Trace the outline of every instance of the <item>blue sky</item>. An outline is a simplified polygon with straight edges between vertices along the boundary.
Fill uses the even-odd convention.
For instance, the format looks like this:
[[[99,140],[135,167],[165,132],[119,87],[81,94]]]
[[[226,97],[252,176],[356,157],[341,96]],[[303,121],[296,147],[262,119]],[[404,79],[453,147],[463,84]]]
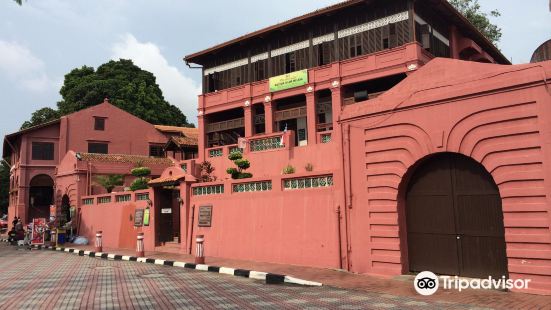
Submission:
[[[3,0],[0,4],[0,136],[17,131],[23,121],[29,119],[32,112],[44,106],[55,107],[64,75],[74,68],[86,65],[96,67],[110,59],[129,58],[144,69],[153,72],[167,100],[182,109],[191,121],[196,122],[196,97],[200,88],[200,72],[186,67],[181,58],[186,55],[258,29],[337,2],[333,0],[223,1],[159,0],[155,1],[139,0],[28,0],[21,6],[10,0]],[[551,38],[551,14],[548,8],[548,0],[513,1],[493,0],[479,0],[484,10],[498,9],[502,13],[501,17],[493,19],[503,30],[504,35],[499,46],[505,55],[515,63],[528,63],[533,51],[544,41]]]

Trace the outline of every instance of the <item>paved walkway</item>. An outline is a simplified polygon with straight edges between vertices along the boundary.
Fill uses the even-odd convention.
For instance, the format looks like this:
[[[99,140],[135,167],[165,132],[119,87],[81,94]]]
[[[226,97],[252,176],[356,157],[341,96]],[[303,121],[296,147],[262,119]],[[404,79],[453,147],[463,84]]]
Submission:
[[[439,290],[436,294],[427,297],[418,295],[413,288],[413,277],[403,276],[389,279],[355,274],[338,270],[324,269],[299,266],[247,261],[212,257],[206,257],[206,264],[220,266],[260,271],[294,276],[298,278],[322,283],[329,286],[345,289],[380,294],[384,296],[405,297],[413,298],[419,301],[430,303],[438,302],[443,304],[458,305],[470,305],[483,308],[508,309],[551,309],[551,296],[545,296],[526,294],[514,292],[505,292],[493,290],[465,290],[461,292],[449,290]],[[194,258],[190,255],[159,252],[146,252],[146,257],[188,262],[193,262]],[[135,255],[135,251],[124,249],[104,249],[105,252],[127,255]],[[80,249],[93,250],[92,246],[73,246]]]
[[[0,309],[197,309],[391,309],[440,309],[444,308],[461,309],[473,309],[472,306],[447,303],[435,301],[424,302],[414,298],[369,292],[365,292],[329,287],[311,287],[283,285],[267,285],[259,281],[244,278],[191,270],[182,268],[123,261],[111,261],[60,252],[39,250],[30,250],[0,244]]]

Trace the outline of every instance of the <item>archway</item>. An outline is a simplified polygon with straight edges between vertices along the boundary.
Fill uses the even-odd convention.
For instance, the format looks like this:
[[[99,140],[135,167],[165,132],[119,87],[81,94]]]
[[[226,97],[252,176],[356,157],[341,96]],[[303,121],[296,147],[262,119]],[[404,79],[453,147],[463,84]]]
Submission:
[[[53,203],[54,185],[53,179],[50,176],[43,174],[36,176],[32,178],[30,182],[29,197],[29,211],[28,220],[30,221],[34,218],[49,218],[49,206]]]
[[[503,215],[499,190],[492,177],[481,164],[465,156],[451,153],[444,153],[430,157],[416,168],[408,184],[406,195],[406,218],[409,270],[415,272],[427,270],[435,273],[479,278],[508,276],[504,234]]]
[[[63,195],[61,203],[61,217],[60,221],[63,223],[65,223],[71,221],[71,216],[70,207],[71,209],[70,203],[70,199],[68,195],[66,194],[64,195]]]

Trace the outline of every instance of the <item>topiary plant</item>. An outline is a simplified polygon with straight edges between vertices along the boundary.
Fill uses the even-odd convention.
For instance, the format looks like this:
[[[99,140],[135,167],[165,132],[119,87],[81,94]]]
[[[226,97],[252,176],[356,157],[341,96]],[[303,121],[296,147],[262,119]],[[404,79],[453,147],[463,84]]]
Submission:
[[[131,173],[132,175],[138,177],[144,177],[150,175],[151,171],[151,169],[147,167],[137,167],[133,169],[132,168]]]
[[[147,167],[136,167],[131,170],[131,174],[136,177],[137,177],[132,183],[130,187],[131,190],[134,191],[138,190],[147,189],[148,187],[149,178],[145,177],[151,174],[151,169]]]
[[[251,178],[253,175],[249,173],[243,171],[249,168],[250,168],[250,161],[244,158],[243,157],[242,153],[238,151],[233,151],[235,152],[231,152],[228,156],[228,159],[232,160],[233,162],[237,167],[238,168],[229,167],[231,168],[226,169],[226,172],[231,175],[232,179],[238,179]]]

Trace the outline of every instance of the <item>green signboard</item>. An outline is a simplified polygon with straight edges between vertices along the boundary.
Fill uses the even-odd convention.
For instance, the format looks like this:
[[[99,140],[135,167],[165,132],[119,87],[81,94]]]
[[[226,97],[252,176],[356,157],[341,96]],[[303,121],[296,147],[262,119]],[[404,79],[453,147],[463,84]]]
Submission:
[[[304,85],[308,83],[308,73],[306,69],[304,70],[297,71],[282,75],[273,77],[269,79],[270,92],[275,92]]]

